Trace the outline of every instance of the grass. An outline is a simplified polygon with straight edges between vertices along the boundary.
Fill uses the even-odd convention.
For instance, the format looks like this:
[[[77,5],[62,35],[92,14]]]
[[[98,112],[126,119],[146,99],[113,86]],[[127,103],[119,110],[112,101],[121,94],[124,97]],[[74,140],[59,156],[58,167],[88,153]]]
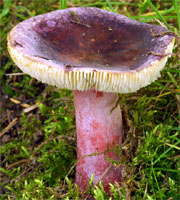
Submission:
[[[0,17],[0,26],[1,30],[0,35],[0,59],[1,63],[0,74],[0,91],[1,99],[0,103],[1,107],[0,130],[0,199],[36,200],[55,199],[85,199],[89,193],[96,199],[108,199],[107,195],[100,183],[100,187],[92,186],[92,179],[86,194],[82,194],[75,183],[75,168],[73,168],[76,162],[76,136],[74,110],[72,92],[65,90],[61,90],[41,83],[33,79],[27,75],[22,74],[9,57],[6,46],[6,38],[9,31],[19,22],[30,17],[58,9],[75,6],[94,6],[114,12],[120,13],[138,21],[147,22],[155,24],[162,24],[178,35],[180,30],[180,23],[179,4],[178,0],[169,1],[169,0],[160,1],[140,0],[122,2],[113,0],[100,0],[96,1],[92,0],[48,0],[44,1],[4,0],[0,5],[1,12]],[[180,162],[179,151],[180,140],[179,136],[180,130],[180,63],[179,58],[178,39],[176,42],[174,52],[177,56],[172,56],[161,74],[161,78],[156,81],[149,86],[140,90],[136,93],[119,96],[121,103],[124,117],[126,122],[127,140],[123,147],[127,153],[127,157],[122,162],[125,169],[123,175],[125,180],[122,186],[116,184],[111,186],[112,199],[126,199],[126,195],[127,191],[131,192],[131,199],[154,200],[165,199],[172,200],[176,200],[180,199]],[[27,112],[26,108],[35,104],[35,109]]]

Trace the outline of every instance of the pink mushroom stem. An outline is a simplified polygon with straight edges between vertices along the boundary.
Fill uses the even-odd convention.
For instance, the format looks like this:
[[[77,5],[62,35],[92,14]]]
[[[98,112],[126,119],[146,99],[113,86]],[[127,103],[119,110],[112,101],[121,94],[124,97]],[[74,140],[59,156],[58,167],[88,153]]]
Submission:
[[[115,167],[109,159],[119,161],[119,156],[115,151],[117,146],[121,145],[123,136],[123,129],[121,111],[119,105],[114,109],[117,99],[117,94],[115,93],[98,92],[93,90],[88,91],[74,91],[74,95],[76,116],[77,140],[77,154],[78,160],[76,172],[76,182],[82,190],[85,190],[91,178],[92,174],[94,174],[94,180],[93,184],[97,184],[101,180],[106,191],[109,192],[109,183],[120,182],[122,181],[121,166]]]

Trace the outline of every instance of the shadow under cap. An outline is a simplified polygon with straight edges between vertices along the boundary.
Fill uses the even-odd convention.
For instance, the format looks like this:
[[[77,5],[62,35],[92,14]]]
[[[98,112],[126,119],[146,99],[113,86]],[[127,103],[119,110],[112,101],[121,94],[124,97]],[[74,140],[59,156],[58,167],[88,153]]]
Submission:
[[[150,65],[154,61],[159,60],[163,57],[147,53],[154,52],[158,54],[164,55],[167,47],[173,40],[173,36],[169,35],[165,35],[157,37],[152,36],[155,34],[168,31],[168,29],[158,26],[138,22],[121,15],[96,8],[70,8],[68,9],[56,11],[28,19],[16,26],[16,30],[11,33],[10,41],[12,46],[16,48],[20,48],[22,52],[30,56],[36,60],[40,59],[40,62],[44,62],[53,67],[53,64],[57,64],[56,67],[65,67],[68,71],[74,68],[88,68],[100,71],[105,70],[115,72],[123,72],[138,71],[145,67]]]

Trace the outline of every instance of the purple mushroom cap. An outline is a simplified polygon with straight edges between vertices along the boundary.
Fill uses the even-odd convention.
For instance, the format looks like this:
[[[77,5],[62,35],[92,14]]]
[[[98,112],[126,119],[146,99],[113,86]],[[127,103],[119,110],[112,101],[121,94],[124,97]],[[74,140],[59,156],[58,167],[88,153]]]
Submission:
[[[17,25],[10,33],[8,39],[9,52],[16,63],[22,70],[41,81],[54,85],[61,88],[84,90],[88,90],[94,88],[99,91],[119,92],[122,93],[133,92],[155,80],[159,76],[159,72],[165,65],[168,56],[162,56],[172,52],[174,37],[168,34],[159,34],[169,30],[160,26],[141,23],[121,15],[96,8],[71,8],[63,10],[58,10],[31,18]],[[65,80],[59,82],[52,77],[47,79],[46,71],[51,68],[51,74],[58,74],[57,69],[60,69],[59,76],[66,77],[68,73],[71,74],[69,78],[73,83],[67,84]],[[37,69],[37,65],[42,66],[43,69],[34,73],[33,66]],[[82,77],[82,86],[77,83],[77,77]],[[126,81],[125,87],[123,81]],[[39,74],[43,71],[42,76]],[[43,74],[46,78],[42,78]],[[104,86],[100,86],[103,82]],[[60,79],[60,77],[55,78]]]

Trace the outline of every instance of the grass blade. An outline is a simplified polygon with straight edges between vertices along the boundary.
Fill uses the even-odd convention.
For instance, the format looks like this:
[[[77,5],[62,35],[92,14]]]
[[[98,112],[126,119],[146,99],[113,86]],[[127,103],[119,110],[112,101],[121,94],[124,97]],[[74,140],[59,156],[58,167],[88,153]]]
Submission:
[[[149,5],[152,9],[158,16],[162,22],[166,25],[168,29],[172,30],[172,29],[166,21],[165,19],[161,14],[156,8],[151,1],[152,0],[147,0],[147,1]]]
[[[60,0],[60,9],[64,9],[67,8],[67,4],[66,0]]]
[[[151,171],[152,169],[152,173],[154,177],[156,184],[158,190],[160,195],[161,200],[162,200],[161,192],[157,179],[155,172],[152,166]]]
[[[0,15],[0,19],[6,15],[8,14],[10,5],[11,4],[11,0],[5,0],[4,3],[4,7]]]
[[[174,0],[174,7],[176,11],[178,24],[179,30],[180,32],[180,18],[179,5],[178,4],[179,0]]]
[[[112,12],[115,12],[114,8],[113,8],[110,0],[106,0],[107,3],[109,7]]]
[[[179,87],[178,83],[175,78],[174,78],[170,72],[167,72],[167,73],[171,80],[177,88],[180,88],[180,85]]]
[[[158,157],[153,163],[154,166],[161,158],[165,156],[165,154],[166,154],[172,149],[174,148],[172,147],[168,148],[163,154],[160,154],[162,155]],[[180,142],[180,141],[179,141],[175,143],[174,146],[178,145]]]
[[[156,167],[157,168],[152,168],[156,171],[164,171],[176,173],[180,173],[180,170],[168,169],[164,168],[160,168]]]
[[[81,7],[89,7],[102,6],[106,6],[107,4],[107,2],[92,2],[94,3],[90,3],[79,5]],[[120,2],[111,2],[111,5],[119,6],[128,5],[134,6],[135,4],[134,3]]]

